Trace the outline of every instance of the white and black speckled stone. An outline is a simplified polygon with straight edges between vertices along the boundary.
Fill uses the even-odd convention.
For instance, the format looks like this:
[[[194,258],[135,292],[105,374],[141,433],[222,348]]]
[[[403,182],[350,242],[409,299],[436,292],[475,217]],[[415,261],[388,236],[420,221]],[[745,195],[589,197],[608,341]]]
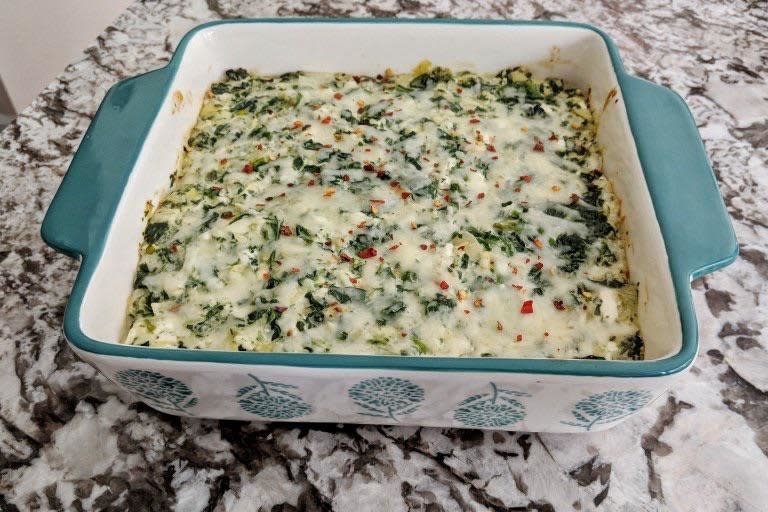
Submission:
[[[0,136],[0,510],[276,510],[532,510],[764,510],[768,501],[768,333],[768,35],[768,8],[762,0],[715,5],[690,0],[626,3],[615,0],[488,2],[381,0],[367,3],[344,2],[175,0],[167,3],[137,2],[100,36],[81,61],[68,67]],[[38,235],[41,218],[99,101],[114,81],[164,65],[182,34],[200,22],[229,16],[374,16],[562,18],[599,24],[617,41],[629,71],[672,88],[686,97],[699,125],[741,243],[741,257],[733,266],[693,283],[703,348],[691,372],[658,404],[608,432],[573,436],[430,429],[340,426],[268,425],[182,419],[161,414],[129,400],[67,348],[60,333],[63,309],[78,264],[45,248]]]

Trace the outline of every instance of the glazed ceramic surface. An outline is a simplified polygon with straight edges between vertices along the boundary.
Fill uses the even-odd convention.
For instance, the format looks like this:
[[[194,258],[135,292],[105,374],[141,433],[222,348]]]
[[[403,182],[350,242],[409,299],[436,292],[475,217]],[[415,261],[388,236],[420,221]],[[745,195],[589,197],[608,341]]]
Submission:
[[[105,98],[47,214],[41,233],[52,247],[84,258],[65,315],[65,335],[77,353],[118,384],[157,409],[176,414],[221,418],[455,426],[542,431],[580,431],[606,429],[649,403],[691,364],[697,350],[697,328],[690,295],[690,279],[729,264],[736,256],[736,242],[691,115],[682,100],[669,90],[625,74],[613,42],[598,30],[583,25],[548,22],[430,22],[303,20],[249,20],[200,26],[184,38],[168,67],[117,84]],[[132,283],[146,200],[156,202],[166,189],[187,132],[196,119],[205,89],[229,67],[244,67],[268,74],[299,70],[375,73],[387,67],[406,72],[425,58],[443,66],[489,71],[525,63],[538,74],[558,76],[589,91],[600,116],[599,138],[605,149],[605,167],[622,201],[632,242],[628,255],[633,278],[640,282],[640,323],[646,343],[646,362],[571,360],[453,358],[241,353],[144,348],[117,344],[123,334],[126,302]]]

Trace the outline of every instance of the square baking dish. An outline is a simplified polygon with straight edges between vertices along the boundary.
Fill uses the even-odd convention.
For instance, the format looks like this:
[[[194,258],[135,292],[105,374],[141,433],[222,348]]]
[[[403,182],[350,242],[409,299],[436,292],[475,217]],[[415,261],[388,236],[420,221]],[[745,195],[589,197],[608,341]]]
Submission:
[[[614,43],[597,28],[573,23],[520,21],[265,19],[216,22],[196,27],[182,39],[171,61],[164,68],[122,81],[110,89],[85,136],[41,225],[43,239],[58,251],[83,259],[64,317],[65,337],[78,355],[152,407],[171,414],[249,420],[372,423],[568,432],[605,429],[619,422],[660,396],[692,363],[698,348],[697,325],[690,292],[691,279],[730,264],[738,254],[736,239],[691,114],[682,99],[672,91],[626,74]],[[604,149],[604,169],[620,198],[630,239],[628,258],[633,281],[639,282],[639,319],[646,346],[646,361],[623,361],[382,356],[293,353],[261,353],[152,348],[119,344],[125,329],[126,303],[132,287],[148,200],[155,205],[167,190],[188,133],[196,120],[206,89],[228,69],[242,67],[266,75],[296,70],[376,74],[388,67],[407,73],[424,59],[448,68],[487,72],[524,64],[539,76],[555,76],[588,92],[599,123],[598,138]]]

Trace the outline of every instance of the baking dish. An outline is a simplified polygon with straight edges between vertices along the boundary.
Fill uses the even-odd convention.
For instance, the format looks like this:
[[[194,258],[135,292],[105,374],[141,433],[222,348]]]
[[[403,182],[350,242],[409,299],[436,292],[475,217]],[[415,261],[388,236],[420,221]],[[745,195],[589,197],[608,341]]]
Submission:
[[[44,219],[41,235],[50,246],[83,260],[64,316],[64,334],[77,354],[149,405],[168,413],[217,418],[396,424],[571,432],[609,428],[651,402],[691,365],[699,346],[689,280],[733,262],[738,246],[692,117],[683,100],[672,91],[626,74],[615,46],[603,32],[586,25],[556,22],[508,21],[267,19],[217,22],[203,25],[186,34],[167,67],[117,83],[105,97]],[[388,66],[402,73],[424,59],[452,68],[488,71],[525,64],[539,76],[556,76],[589,91],[599,119],[598,139],[604,148],[604,167],[622,203],[631,242],[628,253],[632,279],[640,283],[640,325],[646,342],[646,361],[626,361],[421,357],[231,352],[148,348],[118,344],[124,329],[126,301],[131,288],[147,200],[155,203],[167,189],[185,138],[196,119],[205,91],[227,68],[244,67],[267,75],[297,70],[375,74]]]

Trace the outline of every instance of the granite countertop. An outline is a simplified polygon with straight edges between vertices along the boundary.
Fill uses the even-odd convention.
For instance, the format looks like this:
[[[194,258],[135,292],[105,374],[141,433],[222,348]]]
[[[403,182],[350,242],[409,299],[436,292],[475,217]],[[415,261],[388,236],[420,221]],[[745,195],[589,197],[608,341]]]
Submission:
[[[275,510],[597,510],[765,510],[768,499],[768,206],[768,18],[764,1],[736,1],[720,5],[688,0],[635,2],[566,0],[459,2],[444,0],[379,0],[367,3],[287,0],[260,3],[231,0],[175,0],[164,3],[136,2],[97,38],[81,60],[69,66],[0,136],[0,510]],[[108,87],[119,80],[166,64],[182,34],[200,22],[238,16],[376,16],[568,19],[599,24],[617,41],[629,71],[673,89],[685,97],[698,123],[740,241],[741,255],[734,265],[692,283],[700,326],[701,350],[692,370],[662,399],[619,426],[602,434],[562,435],[423,428],[247,423],[180,418],[161,414],[125,396],[68,348],[61,335],[62,314],[78,263],[46,248],[38,235],[41,219],[91,118]]]

